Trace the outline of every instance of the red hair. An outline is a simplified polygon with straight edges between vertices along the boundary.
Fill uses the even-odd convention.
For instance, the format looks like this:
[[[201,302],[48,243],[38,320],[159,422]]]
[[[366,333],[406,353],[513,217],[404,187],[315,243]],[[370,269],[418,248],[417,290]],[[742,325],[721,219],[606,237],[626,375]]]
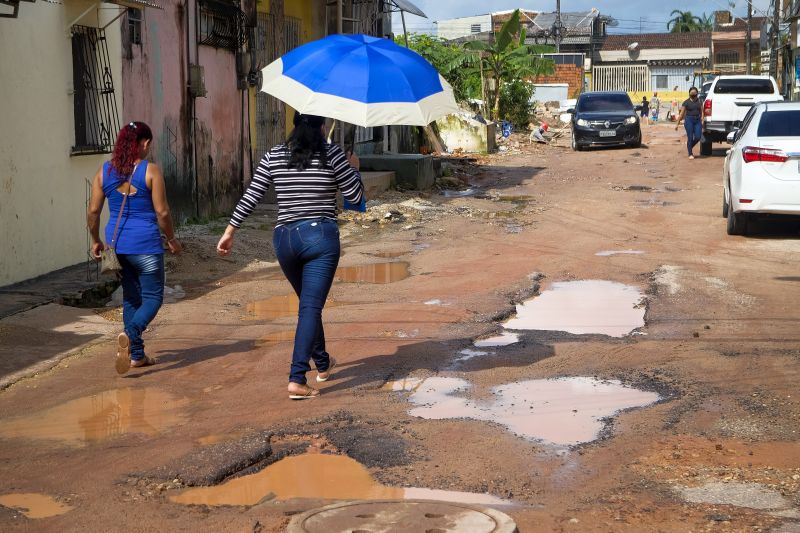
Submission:
[[[142,140],[153,140],[152,132],[148,125],[142,122],[135,121],[123,126],[118,135],[112,154],[111,165],[122,179],[126,179],[133,171],[135,162],[139,157],[139,142]]]

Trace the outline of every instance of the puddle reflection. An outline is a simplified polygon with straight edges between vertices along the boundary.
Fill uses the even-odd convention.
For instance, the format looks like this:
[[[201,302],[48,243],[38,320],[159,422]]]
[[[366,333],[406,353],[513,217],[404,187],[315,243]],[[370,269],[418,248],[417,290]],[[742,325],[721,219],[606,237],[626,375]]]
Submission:
[[[494,402],[474,401],[456,395],[471,388],[470,382],[457,378],[435,377],[426,379],[408,399],[417,406],[409,411],[409,415],[432,420],[467,418],[498,423],[505,426],[512,432],[524,438],[541,441],[560,446],[567,446],[590,442],[597,439],[605,424],[605,419],[625,409],[647,406],[659,400],[659,396],[655,393],[634,389],[623,385],[618,381],[601,381],[586,377],[576,377],[545,380],[530,380],[493,387]]]
[[[519,342],[519,336],[517,333],[505,332],[499,335],[475,340],[473,344],[474,346],[479,348],[490,347],[496,347],[507,346]]]
[[[598,280],[579,281],[554,283],[551,288],[540,295],[517,305],[517,316],[503,324],[505,328],[515,330],[538,330],[561,331],[576,334],[601,334],[613,337],[622,337],[645,325],[644,320],[645,307],[640,304],[645,295],[637,288],[614,282]]]
[[[169,394],[157,389],[148,388],[140,389],[124,388],[104,392],[70,401],[61,405],[23,418],[0,421],[0,436],[7,438],[19,438],[57,440],[72,445],[80,445],[92,442],[104,441],[123,434],[139,434],[154,435],[182,422],[185,416],[180,411],[186,404],[186,400],[177,400]]]
[[[489,505],[506,505],[508,501],[486,494],[480,494],[385,486],[377,482],[363,465],[346,456],[323,454],[307,454],[298,456],[290,456],[275,463],[258,473],[233,479],[219,486],[190,489],[169,499],[179,504],[219,506],[225,505],[250,506],[271,499],[282,501],[294,499],[357,500],[404,499],[428,499]]]
[[[17,510],[29,519],[37,519],[50,517],[64,514],[74,509],[70,506],[59,502],[47,495],[34,493],[17,493],[0,495],[0,506]]]
[[[335,279],[341,282],[350,283],[363,283],[386,284],[406,279],[409,275],[409,262],[387,262],[372,264],[338,268],[336,272]]]
[[[259,338],[255,342],[255,346],[262,346],[267,344],[287,342],[293,342],[295,335],[295,330],[282,330],[265,335]]]

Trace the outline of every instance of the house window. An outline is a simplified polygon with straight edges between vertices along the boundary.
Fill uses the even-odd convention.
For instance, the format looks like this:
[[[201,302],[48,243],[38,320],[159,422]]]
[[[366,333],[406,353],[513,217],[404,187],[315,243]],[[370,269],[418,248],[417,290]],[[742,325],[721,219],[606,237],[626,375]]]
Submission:
[[[128,8],[127,13],[128,26],[129,44],[142,45],[142,10],[138,8]]]
[[[236,49],[243,43],[243,25],[242,14],[236,6],[222,2],[207,0],[201,4],[198,20],[198,43],[219,48]]]
[[[669,84],[668,75],[655,75],[655,83],[656,89],[663,90],[669,89]]]
[[[481,24],[471,24],[471,33],[473,34],[480,33],[481,31]]]
[[[739,52],[736,50],[724,50],[717,53],[715,59],[715,63],[720,64],[732,64],[739,63]]]
[[[71,39],[73,66],[73,98],[75,133],[75,143],[71,150],[72,155],[107,153],[112,151],[116,134],[120,127],[120,122],[108,48],[104,31],[98,28],[79,26],[73,26]]]

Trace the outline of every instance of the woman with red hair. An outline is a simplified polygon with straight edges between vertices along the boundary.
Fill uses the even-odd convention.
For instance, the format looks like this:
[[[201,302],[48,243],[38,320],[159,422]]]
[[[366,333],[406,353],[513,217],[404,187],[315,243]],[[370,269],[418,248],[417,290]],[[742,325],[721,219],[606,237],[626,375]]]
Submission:
[[[125,374],[130,368],[152,365],[156,361],[145,354],[142,334],[156,315],[162,304],[164,288],[164,265],[161,232],[165,234],[170,252],[176,254],[182,252],[182,246],[176,238],[167,200],[164,178],[158,166],[147,161],[153,137],[150,128],[144,122],[131,122],[122,128],[117,137],[111,160],[104,163],[93,178],[91,199],[88,207],[87,220],[92,240],[91,253],[95,260],[100,260],[102,249],[113,246],[122,267],[121,280],[123,292],[123,315],[124,331],[117,336],[116,372]],[[109,205],[110,217],[105,229],[105,245],[100,237],[99,227],[100,215],[106,199]]]

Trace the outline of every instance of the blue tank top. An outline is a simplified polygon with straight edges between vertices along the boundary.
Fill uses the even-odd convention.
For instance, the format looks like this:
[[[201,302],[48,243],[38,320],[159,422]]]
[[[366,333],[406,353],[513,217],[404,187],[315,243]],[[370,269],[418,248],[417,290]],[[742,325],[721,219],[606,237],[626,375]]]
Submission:
[[[144,159],[137,166],[131,179],[131,183],[136,192],[130,195],[121,214],[120,209],[125,195],[116,189],[125,182],[125,177],[120,175],[110,163],[106,162],[103,167],[103,190],[108,202],[110,217],[105,229],[106,244],[113,247],[120,254],[164,254],[157,218],[152,200],[152,195],[146,183],[146,174],[148,162]],[[121,216],[116,242],[111,243],[118,215]],[[127,192],[127,184],[121,189]]]

